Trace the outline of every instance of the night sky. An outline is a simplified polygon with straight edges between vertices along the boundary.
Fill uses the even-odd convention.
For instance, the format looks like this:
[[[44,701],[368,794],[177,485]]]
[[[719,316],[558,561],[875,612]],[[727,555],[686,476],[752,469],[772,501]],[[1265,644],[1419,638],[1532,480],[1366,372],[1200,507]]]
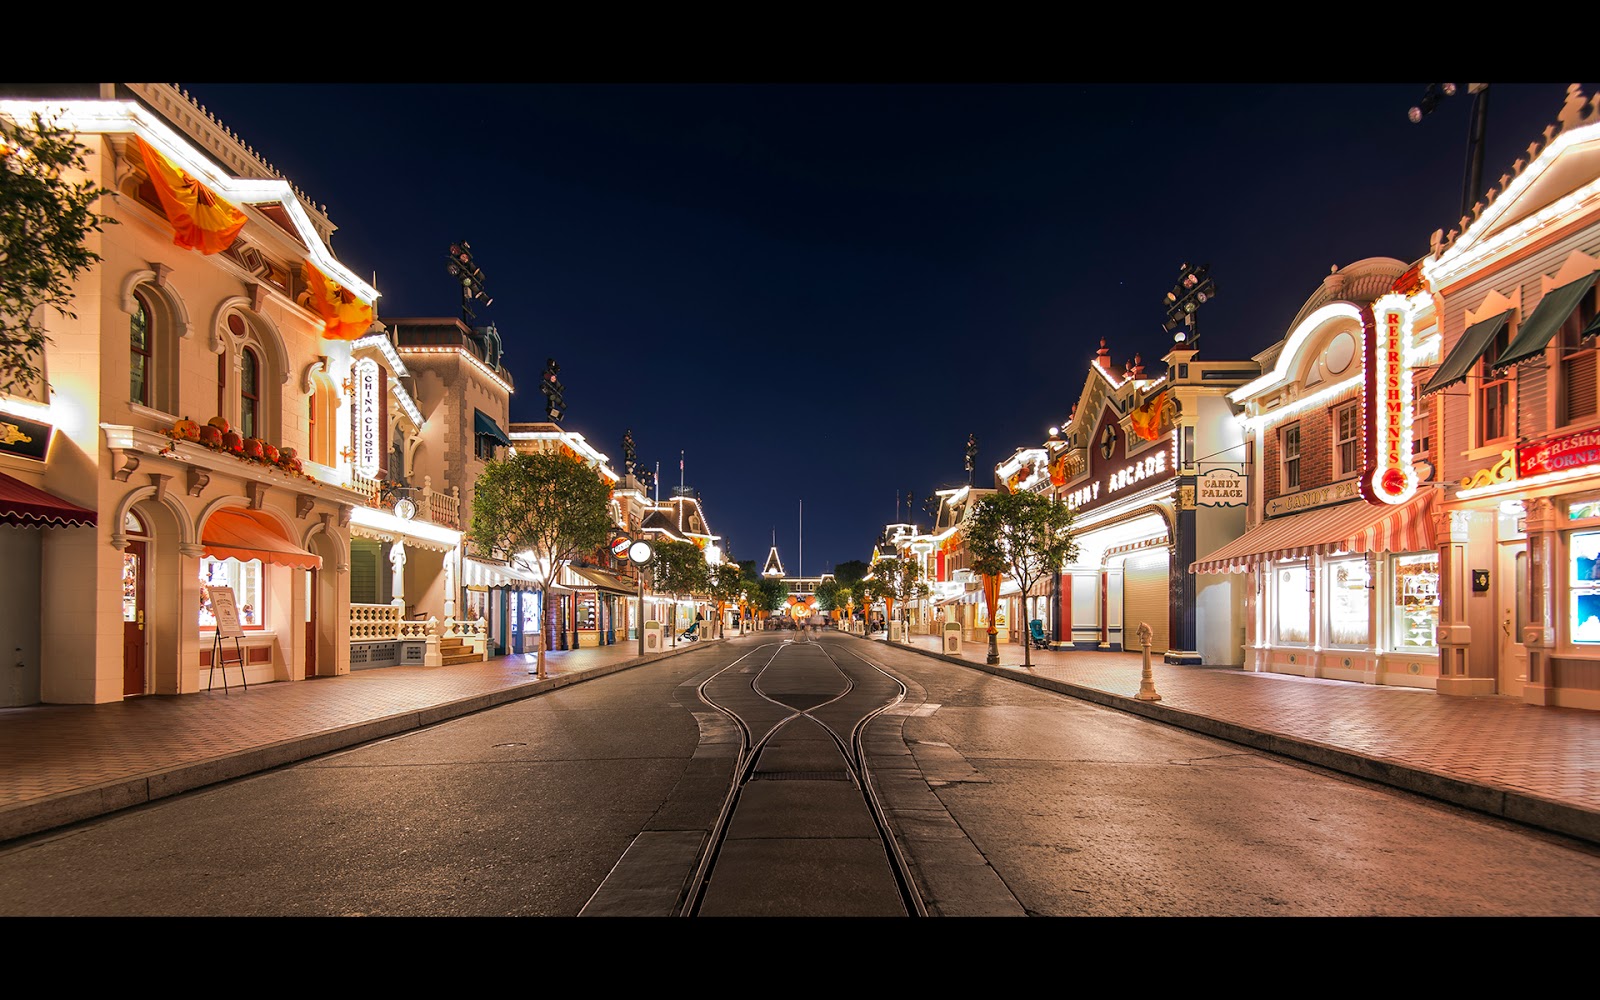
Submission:
[[[1119,364],[1138,352],[1153,376],[1169,343],[1161,300],[1185,261],[1209,264],[1219,295],[1200,312],[1200,357],[1246,359],[1275,343],[1332,266],[1380,255],[1414,262],[1459,219],[1472,103],[1464,88],[1417,125],[1406,119],[1426,82],[1398,84],[994,85],[179,84],[331,215],[335,255],[379,287],[378,319],[459,315],[460,295],[444,264],[450,242],[469,240],[494,302],[475,321],[497,324],[516,383],[511,420],[545,420],[537,379],[549,356],[559,361],[568,411],[562,423],[622,464],[621,436],[631,427],[641,464],[660,463],[662,495],[683,480],[700,491],[709,524],[735,559],[763,560],[774,534],[789,573],[819,574],[848,559],[867,559],[884,524],[906,518],[904,498],[963,483],[967,435],[979,438],[978,480],[1014,447],[1038,445],[1076,401],[1101,337]],[[1483,182],[1489,188],[1558,113],[1569,81],[1491,86]]]

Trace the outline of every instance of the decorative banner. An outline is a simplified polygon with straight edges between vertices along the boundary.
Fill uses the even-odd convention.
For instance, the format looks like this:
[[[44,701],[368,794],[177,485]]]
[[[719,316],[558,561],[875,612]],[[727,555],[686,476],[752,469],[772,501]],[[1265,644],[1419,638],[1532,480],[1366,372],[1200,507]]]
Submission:
[[[353,464],[357,473],[370,479],[377,477],[380,463],[379,421],[384,418],[379,389],[379,365],[370,358],[362,358],[355,362],[353,369],[355,404],[353,409],[355,457]]]
[[[304,264],[303,271],[312,308],[325,322],[324,338],[338,340],[355,340],[365,335],[373,320],[372,305],[360,301],[351,293],[327,277],[308,260]]]
[[[53,433],[52,425],[8,413],[0,413],[0,452],[44,462]]]
[[[1231,470],[1212,470],[1202,474],[1198,480],[1197,506],[1206,507],[1220,507],[1243,506],[1248,502],[1248,479],[1243,473]]]
[[[1164,432],[1170,430],[1177,414],[1177,404],[1167,389],[1163,389],[1130,412],[1130,425],[1134,433],[1143,440],[1155,440]]]
[[[1411,301],[1402,295],[1388,294],[1379,298],[1370,309],[1362,309],[1366,359],[1366,429],[1365,458],[1361,479],[1361,495],[1371,503],[1392,505],[1406,502],[1416,491],[1419,480],[1411,462],[1412,448],[1413,391],[1411,366],[1405,357],[1411,345]]]
[[[1517,471],[1520,478],[1589,466],[1600,466],[1600,430],[1590,430],[1532,442],[1517,449]]]
[[[133,138],[165,213],[175,230],[174,243],[180,247],[199,250],[204,254],[214,254],[229,248],[246,222],[246,217],[238,208],[216,196],[207,188],[135,135]]]

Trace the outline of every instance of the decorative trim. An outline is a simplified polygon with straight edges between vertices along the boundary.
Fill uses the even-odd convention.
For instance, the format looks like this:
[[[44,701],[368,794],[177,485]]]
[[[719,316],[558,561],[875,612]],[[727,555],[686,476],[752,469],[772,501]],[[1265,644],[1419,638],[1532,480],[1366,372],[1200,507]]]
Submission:
[[[192,497],[198,497],[210,482],[210,473],[199,467],[191,465],[186,467],[187,471],[187,494]]]
[[[300,519],[306,519],[313,509],[315,504],[315,498],[306,493],[301,493],[296,495],[296,516]]]

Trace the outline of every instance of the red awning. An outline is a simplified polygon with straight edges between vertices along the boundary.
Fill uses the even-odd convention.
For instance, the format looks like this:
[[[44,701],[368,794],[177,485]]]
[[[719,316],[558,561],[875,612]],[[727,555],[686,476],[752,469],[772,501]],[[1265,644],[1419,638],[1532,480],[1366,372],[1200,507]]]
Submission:
[[[1249,571],[1262,559],[1290,559],[1335,552],[1421,552],[1436,548],[1433,520],[1436,491],[1426,486],[1416,497],[1404,504],[1391,506],[1358,501],[1270,520],[1191,565],[1190,572],[1208,574]]]
[[[10,476],[0,473],[0,523],[23,527],[66,526],[94,526],[97,522],[97,512],[76,505]]]
[[[261,512],[238,508],[224,508],[218,510],[207,519],[201,534],[205,554],[218,559],[236,558],[246,562],[255,558],[267,563],[306,569],[321,569],[322,559],[290,541],[271,517]]]

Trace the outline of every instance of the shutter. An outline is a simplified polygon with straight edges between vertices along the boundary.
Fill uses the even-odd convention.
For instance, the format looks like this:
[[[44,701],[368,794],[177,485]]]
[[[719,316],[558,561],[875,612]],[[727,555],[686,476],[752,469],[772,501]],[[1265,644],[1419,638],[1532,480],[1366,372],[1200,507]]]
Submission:
[[[1565,418],[1562,423],[1569,423],[1576,419],[1593,415],[1597,412],[1597,369],[1597,353],[1591,350],[1571,355],[1562,366],[1565,384]]]
[[[1126,651],[1141,651],[1138,629],[1141,623],[1147,623],[1152,630],[1151,651],[1153,656],[1165,653],[1169,647],[1169,622],[1170,606],[1169,557],[1165,548],[1154,551],[1129,555],[1124,564],[1123,613],[1123,644]]]

